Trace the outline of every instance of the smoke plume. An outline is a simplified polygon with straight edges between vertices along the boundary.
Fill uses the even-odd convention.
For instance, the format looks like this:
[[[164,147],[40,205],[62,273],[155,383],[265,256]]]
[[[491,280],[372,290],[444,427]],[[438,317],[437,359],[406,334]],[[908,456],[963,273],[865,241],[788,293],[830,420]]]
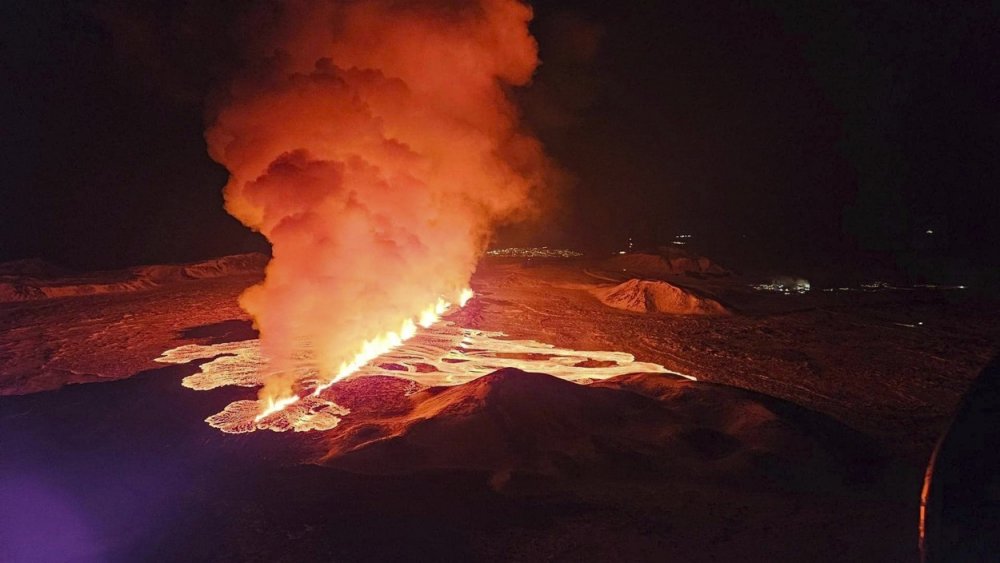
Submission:
[[[264,280],[241,295],[241,306],[254,317],[268,365],[264,396],[274,397],[291,393],[303,346],[311,346],[322,377],[334,377],[340,365],[356,356],[363,342],[395,329],[440,297],[454,302],[468,281],[496,225],[532,216],[551,170],[539,142],[523,130],[506,90],[528,83],[538,63],[536,43],[528,31],[531,9],[517,0],[293,0],[267,4],[246,23],[256,36],[246,53],[245,66],[220,95],[206,137],[211,155],[232,174],[224,190],[226,209],[247,226],[264,234],[274,249]]]

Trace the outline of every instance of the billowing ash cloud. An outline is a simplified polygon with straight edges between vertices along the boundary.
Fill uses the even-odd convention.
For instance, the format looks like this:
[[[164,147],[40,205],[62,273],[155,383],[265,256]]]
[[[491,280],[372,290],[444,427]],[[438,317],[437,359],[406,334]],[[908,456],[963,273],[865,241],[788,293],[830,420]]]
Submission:
[[[321,373],[329,377],[356,354],[364,341],[394,329],[440,297],[453,301],[466,285],[496,225],[531,216],[551,171],[539,142],[523,130],[505,89],[528,83],[538,63],[536,43],[527,30],[532,10],[517,0],[358,0],[337,2],[300,0],[266,4],[250,21],[260,33],[247,48],[247,66],[220,97],[206,135],[211,156],[232,173],[224,194],[227,210],[250,228],[263,232],[274,248],[265,281],[242,294],[241,305],[255,318],[271,375],[263,392],[270,397],[289,393],[294,380],[290,374],[304,343],[312,345]]]

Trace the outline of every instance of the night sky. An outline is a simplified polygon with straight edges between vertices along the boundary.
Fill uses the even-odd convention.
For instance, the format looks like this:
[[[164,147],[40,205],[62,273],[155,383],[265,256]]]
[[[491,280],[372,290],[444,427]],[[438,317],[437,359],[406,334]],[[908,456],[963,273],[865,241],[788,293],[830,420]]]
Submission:
[[[537,1],[534,30],[543,62],[531,88],[516,92],[528,123],[574,180],[560,215],[552,217],[535,234],[536,241],[588,249],[615,249],[628,235],[646,244],[666,243],[677,233],[694,233],[709,249],[759,248],[777,255],[826,260],[880,252],[904,264],[921,255],[988,269],[1000,263],[998,132],[1000,128],[998,33],[1000,8],[988,1],[963,3],[746,1],[742,2],[581,2]],[[4,30],[0,47],[3,199],[0,205],[0,260],[35,257],[86,269],[195,259],[268,248],[222,209],[221,191],[227,172],[208,158],[204,145],[205,99],[236,63],[239,42],[231,24],[244,2],[64,2],[9,0],[0,9]]]

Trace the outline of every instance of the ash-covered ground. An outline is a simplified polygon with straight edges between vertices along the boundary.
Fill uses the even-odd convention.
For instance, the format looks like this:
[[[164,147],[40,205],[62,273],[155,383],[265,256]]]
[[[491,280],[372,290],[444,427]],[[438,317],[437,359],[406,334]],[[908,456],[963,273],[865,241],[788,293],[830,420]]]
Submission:
[[[916,558],[917,510],[923,464],[965,389],[996,350],[998,305],[962,291],[922,288],[776,293],[753,288],[760,280],[728,273],[708,263],[670,264],[640,254],[613,258],[485,259],[472,282],[478,297],[446,320],[468,330],[494,331],[567,349],[625,352],[644,362],[698,378],[696,383],[668,373],[639,373],[570,381],[524,369],[534,358],[514,356],[522,370],[507,369],[458,385],[444,387],[432,371],[351,378],[330,389],[330,399],[349,411],[335,428],[322,432],[224,434],[203,421],[234,401],[256,398],[256,389],[230,386],[197,392],[180,384],[214,357],[164,367],[154,360],[178,346],[251,343],[256,335],[235,302],[240,291],[260,278],[259,261],[249,258],[71,277],[43,268],[4,270],[0,318],[0,560],[223,560],[276,561],[466,560],[907,561]],[[582,361],[578,370],[607,368],[599,361]]]

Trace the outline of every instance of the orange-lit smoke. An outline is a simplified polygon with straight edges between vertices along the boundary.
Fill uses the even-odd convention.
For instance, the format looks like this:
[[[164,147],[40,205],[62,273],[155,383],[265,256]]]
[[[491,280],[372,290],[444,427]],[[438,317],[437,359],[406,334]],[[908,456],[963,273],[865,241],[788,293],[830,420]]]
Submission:
[[[271,2],[249,20],[259,32],[247,50],[247,66],[220,96],[206,136],[211,156],[231,171],[225,193],[226,209],[246,225],[266,235],[274,250],[263,282],[244,292],[240,301],[259,327],[268,374],[262,396],[271,399],[291,396],[295,380],[291,374],[304,346],[310,347],[322,374],[332,378],[363,351],[364,344],[401,327],[410,319],[419,323],[423,309],[442,298],[455,304],[468,298],[463,291],[496,225],[530,216],[551,169],[538,141],[523,130],[505,89],[528,83],[538,63],[536,43],[527,30],[532,10],[517,0],[382,0],[312,1]]]

